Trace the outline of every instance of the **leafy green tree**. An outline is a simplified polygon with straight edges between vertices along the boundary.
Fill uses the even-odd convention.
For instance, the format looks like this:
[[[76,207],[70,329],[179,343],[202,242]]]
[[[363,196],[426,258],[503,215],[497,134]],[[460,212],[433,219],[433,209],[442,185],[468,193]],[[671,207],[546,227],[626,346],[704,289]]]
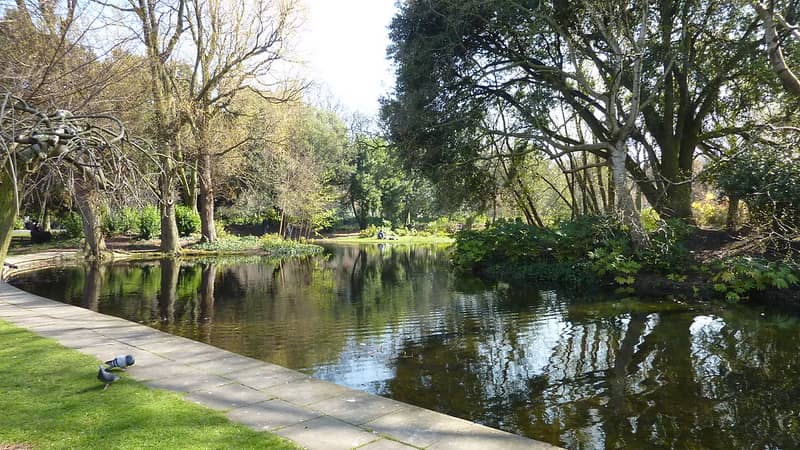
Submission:
[[[391,56],[398,65],[396,93],[384,102],[382,112],[393,142],[401,147],[405,160],[438,179],[449,170],[455,185],[474,181],[468,188],[480,193],[481,180],[486,180],[486,137],[499,134],[533,142],[529,151],[542,151],[554,160],[575,152],[590,152],[616,168],[615,184],[618,209],[629,210],[623,169],[663,217],[690,217],[693,164],[696,151],[706,141],[746,130],[752,117],[731,116],[729,107],[763,89],[751,76],[765,67],[757,51],[760,44],[745,2],[635,1],[614,4],[585,0],[547,3],[538,1],[435,0],[405,3],[391,25]],[[500,126],[485,126],[501,113],[506,115]],[[645,156],[636,159],[633,149]]]
[[[800,179],[800,157],[797,150],[800,140],[796,132],[782,132],[774,139],[762,139],[743,142],[734,153],[722,157],[708,168],[706,174],[732,202],[742,200],[747,204],[752,223],[791,238],[800,233],[800,208],[796,200],[800,197],[800,187],[796,180]]]

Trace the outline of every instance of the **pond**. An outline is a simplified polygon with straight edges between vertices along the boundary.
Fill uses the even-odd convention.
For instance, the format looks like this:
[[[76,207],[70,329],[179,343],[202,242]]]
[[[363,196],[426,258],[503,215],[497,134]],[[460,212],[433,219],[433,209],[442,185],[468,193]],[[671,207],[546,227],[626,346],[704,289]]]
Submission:
[[[103,267],[55,268],[19,276],[11,284],[40,295],[150,325],[155,328],[305,372],[316,377],[571,448],[800,448],[800,314],[789,309],[752,305],[684,304],[676,301],[619,299],[603,294],[566,292],[484,281],[451,273],[446,247],[373,246],[327,246],[323,256],[280,261],[252,257],[199,260],[132,262]]]

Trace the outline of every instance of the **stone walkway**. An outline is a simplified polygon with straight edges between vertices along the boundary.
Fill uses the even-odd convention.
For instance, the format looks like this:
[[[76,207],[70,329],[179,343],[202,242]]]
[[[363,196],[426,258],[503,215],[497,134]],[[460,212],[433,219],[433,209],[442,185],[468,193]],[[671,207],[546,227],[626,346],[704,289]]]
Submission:
[[[187,399],[213,409],[224,411],[230,419],[260,431],[267,430],[285,437],[309,449],[331,450],[344,449],[385,450],[419,448],[442,449],[553,449],[550,445],[414,406],[315,379],[296,371],[236,354],[205,344],[161,332],[140,324],[42,298],[0,282],[0,318],[103,360],[119,354],[134,354],[137,363],[126,371],[128,375],[152,387],[186,393]]]

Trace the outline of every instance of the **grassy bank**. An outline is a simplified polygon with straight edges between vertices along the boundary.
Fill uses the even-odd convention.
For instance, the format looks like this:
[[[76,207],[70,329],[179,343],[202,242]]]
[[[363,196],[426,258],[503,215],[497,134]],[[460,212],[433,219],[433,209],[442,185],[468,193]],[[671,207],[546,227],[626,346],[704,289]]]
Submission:
[[[246,448],[296,449],[293,444],[275,435],[257,432],[230,422],[221,414],[183,400],[179,395],[149,388],[133,380],[126,374],[105,392],[102,385],[95,377],[99,361],[0,320],[0,402],[4,410],[0,418],[0,448],[80,448],[84,449],[129,448],[133,449],[156,448],[207,448],[211,449]]]

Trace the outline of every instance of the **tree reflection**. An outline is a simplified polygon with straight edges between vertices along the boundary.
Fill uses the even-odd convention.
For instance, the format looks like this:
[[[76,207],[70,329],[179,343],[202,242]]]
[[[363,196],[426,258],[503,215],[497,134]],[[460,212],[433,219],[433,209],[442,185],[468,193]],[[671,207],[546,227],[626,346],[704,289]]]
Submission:
[[[80,303],[81,307],[97,312],[103,280],[103,273],[102,266],[96,262],[89,262],[87,264],[84,278],[82,299]]]
[[[277,261],[265,259],[166,260],[114,266],[77,268],[45,275],[37,273],[36,281],[47,296],[60,294],[73,303],[136,320],[247,355],[303,370],[316,376],[575,449],[598,448],[800,448],[800,418],[795,400],[800,396],[800,321],[796,312],[777,312],[750,306],[687,305],[675,302],[627,300],[590,295],[586,298],[531,286],[514,286],[454,275],[449,269],[447,251],[426,247],[386,246],[348,246],[332,248],[322,257]]]

